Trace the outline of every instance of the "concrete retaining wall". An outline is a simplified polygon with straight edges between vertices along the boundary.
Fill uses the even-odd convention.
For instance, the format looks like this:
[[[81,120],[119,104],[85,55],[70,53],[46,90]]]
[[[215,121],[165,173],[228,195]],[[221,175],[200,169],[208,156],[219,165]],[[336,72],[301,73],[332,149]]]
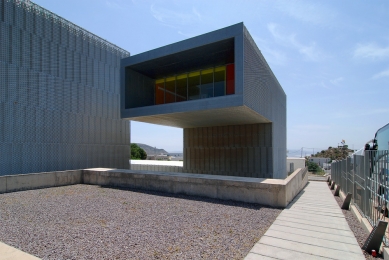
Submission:
[[[176,194],[183,194],[238,201],[261,204],[276,207],[286,207],[301,190],[306,185],[308,178],[306,168],[297,170],[284,180],[241,177],[171,172],[165,172],[126,170],[121,170],[102,168],[97,168],[93,169],[76,170],[56,172],[50,172],[16,175],[0,176],[0,193],[59,186],[78,184],[84,183],[87,184],[128,188],[134,188],[148,190],[159,191]]]
[[[95,185],[110,186],[125,188],[134,188],[164,192],[176,194],[183,194],[201,196],[226,200],[230,200],[261,204],[276,207],[286,207],[289,203],[307,183],[308,179],[306,172],[306,168],[302,169],[298,169],[285,180],[273,179],[251,178],[244,177],[181,173],[163,172],[136,171],[132,170],[115,170],[98,168],[96,169],[87,169],[83,171],[83,175],[84,183]]]
[[[27,174],[14,175],[0,176],[0,193],[10,192],[23,190],[27,190],[41,188],[61,186],[68,185],[78,184],[83,183],[82,176],[82,170],[71,170],[67,171],[48,172]]]

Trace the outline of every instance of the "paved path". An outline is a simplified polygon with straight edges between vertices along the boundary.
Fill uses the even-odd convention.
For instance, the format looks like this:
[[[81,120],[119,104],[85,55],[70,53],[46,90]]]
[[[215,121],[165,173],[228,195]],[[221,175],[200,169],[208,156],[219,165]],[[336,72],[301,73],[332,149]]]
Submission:
[[[38,260],[40,259],[36,257],[24,252],[20,251],[20,250],[13,247],[7,245],[1,242],[0,243],[0,260]]]
[[[323,182],[327,181],[327,178],[329,177],[319,176],[313,176],[309,175],[308,178],[309,181],[325,181]]]
[[[340,259],[361,260],[365,258],[340,208],[332,194],[326,182],[316,182],[310,181],[307,185],[285,210],[284,209],[262,238],[255,245],[245,259],[247,260],[260,259],[264,260],[269,259],[297,259],[301,260],[308,259]]]

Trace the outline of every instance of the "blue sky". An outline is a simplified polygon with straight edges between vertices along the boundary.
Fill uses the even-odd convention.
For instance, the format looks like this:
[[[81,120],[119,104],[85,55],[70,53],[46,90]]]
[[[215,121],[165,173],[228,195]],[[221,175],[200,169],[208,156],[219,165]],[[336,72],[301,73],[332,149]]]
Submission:
[[[243,22],[256,42],[287,95],[287,146],[291,151],[306,147],[314,148],[318,150],[337,145],[343,138],[350,147],[358,148],[363,146],[365,142],[373,138],[376,130],[389,122],[389,1],[384,0],[368,1],[345,0],[309,1],[215,1],[184,1],[96,0],[36,0],[34,2],[113,43],[129,51],[132,55],[179,41],[237,23]],[[132,122],[131,127],[131,141],[144,143],[171,151],[182,151],[182,129],[164,127]]]

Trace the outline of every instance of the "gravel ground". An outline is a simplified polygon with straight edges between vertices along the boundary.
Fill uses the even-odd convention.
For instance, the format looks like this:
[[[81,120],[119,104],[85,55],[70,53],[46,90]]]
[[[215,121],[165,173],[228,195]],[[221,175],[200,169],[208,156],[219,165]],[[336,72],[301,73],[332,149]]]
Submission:
[[[132,191],[86,185],[69,186],[17,192],[0,195],[0,241],[44,259],[242,259],[267,230],[282,210],[254,204],[240,203],[188,196],[173,196],[165,193]]]
[[[352,210],[342,210],[343,213],[347,221],[350,228],[354,234],[361,248],[363,246],[365,242],[369,235],[363,228],[361,224],[351,211]],[[372,255],[362,250],[366,259],[383,259],[383,255],[377,254],[377,257],[370,256]],[[334,196],[340,207],[342,206],[343,202],[343,201],[340,197],[336,196]],[[333,195],[334,194],[335,190],[332,190]]]

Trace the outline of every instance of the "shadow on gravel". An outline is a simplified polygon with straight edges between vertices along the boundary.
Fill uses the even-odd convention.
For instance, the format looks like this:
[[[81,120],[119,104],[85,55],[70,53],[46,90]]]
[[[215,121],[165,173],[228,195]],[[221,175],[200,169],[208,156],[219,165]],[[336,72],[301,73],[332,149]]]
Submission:
[[[240,207],[248,209],[261,210],[259,209],[263,208],[284,209],[260,204],[254,203],[250,203],[240,202],[229,200],[224,200],[205,197],[182,194],[174,194],[165,192],[148,190],[133,188],[128,188],[105,185],[100,185],[101,188],[107,188],[121,190],[129,191],[146,194],[150,195],[167,197],[176,198],[195,201],[204,202],[229,206]]]

